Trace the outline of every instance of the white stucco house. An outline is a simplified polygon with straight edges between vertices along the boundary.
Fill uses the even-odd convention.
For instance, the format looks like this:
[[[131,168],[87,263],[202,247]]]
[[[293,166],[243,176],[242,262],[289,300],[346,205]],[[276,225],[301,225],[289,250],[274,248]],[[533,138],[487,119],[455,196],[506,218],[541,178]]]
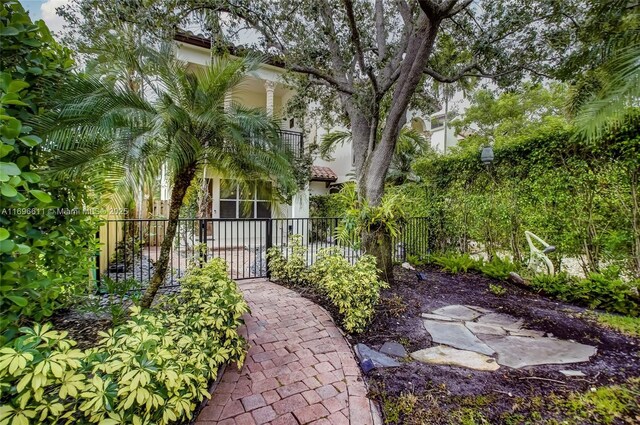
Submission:
[[[267,182],[256,183],[253,193],[241,193],[237,185],[212,171],[207,171],[206,178],[210,180],[207,185],[212,203],[210,213],[211,218],[231,219],[248,218],[305,218],[309,216],[309,196],[325,194],[354,178],[354,157],[351,143],[347,142],[337,146],[330,162],[319,157],[314,157],[309,185],[297,193],[289,205],[269,205],[266,194],[271,185]],[[338,129],[321,127],[313,123],[308,122],[304,125],[295,118],[286,115],[286,105],[296,92],[284,82],[283,76],[286,70],[276,64],[263,63],[258,70],[247,76],[239,88],[228,94],[229,100],[246,106],[264,108],[267,114],[280,118],[282,138],[295,154],[302,154],[313,142],[318,143],[324,134]],[[441,115],[425,116],[411,110],[408,114],[407,124],[431,138],[433,148],[445,154],[448,148],[458,143],[453,128],[446,128]],[[175,38],[176,54],[179,59],[194,67],[208,65],[211,56],[209,39],[189,33],[179,33]],[[164,178],[162,182],[161,200],[169,199],[169,186]],[[249,202],[252,208],[243,207]]]

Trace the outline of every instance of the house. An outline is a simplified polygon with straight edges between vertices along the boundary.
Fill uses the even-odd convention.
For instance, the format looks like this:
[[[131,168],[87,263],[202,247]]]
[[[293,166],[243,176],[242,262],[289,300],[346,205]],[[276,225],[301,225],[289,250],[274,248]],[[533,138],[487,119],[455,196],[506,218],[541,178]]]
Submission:
[[[329,193],[333,189],[354,178],[354,155],[350,141],[337,146],[330,161],[317,157],[313,158],[309,185],[294,195],[290,204],[273,205],[269,206],[265,193],[270,190],[270,183],[257,181],[251,193],[242,193],[236,184],[211,170],[207,172],[208,188],[211,202],[210,217],[224,219],[285,217],[290,218],[305,218],[309,216],[309,196]],[[319,142],[324,134],[338,129],[325,128],[306,122],[305,129],[295,117],[286,116],[286,105],[296,92],[284,82],[285,69],[279,64],[273,61],[261,65],[257,71],[247,76],[240,88],[229,94],[229,100],[247,106],[264,108],[268,115],[280,117],[282,138],[287,145],[297,155],[302,155],[312,142]],[[178,33],[175,38],[177,57],[191,66],[204,66],[210,61],[210,39],[190,33]],[[438,135],[441,127],[435,127],[433,123],[441,123],[436,119],[422,116],[411,110],[409,121],[411,126],[428,136],[434,129]],[[455,136],[452,129],[446,139],[450,145],[455,144]],[[168,199],[168,186],[164,181],[162,199]]]

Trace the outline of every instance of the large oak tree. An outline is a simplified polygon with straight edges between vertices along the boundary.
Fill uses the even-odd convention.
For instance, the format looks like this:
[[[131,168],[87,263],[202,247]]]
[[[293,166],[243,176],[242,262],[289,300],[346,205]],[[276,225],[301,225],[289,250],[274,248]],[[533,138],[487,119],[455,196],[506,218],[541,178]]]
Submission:
[[[280,59],[292,73],[291,81],[298,86],[299,100],[315,100],[321,105],[324,118],[341,119],[351,130],[359,197],[373,206],[378,205],[384,192],[385,178],[390,166],[400,130],[404,126],[409,107],[431,111],[441,85],[470,79],[495,78],[501,84],[515,83],[526,76],[534,78],[545,76],[573,42],[573,35],[586,7],[581,1],[535,0],[282,0],[129,0],[103,4],[96,0],[77,0],[67,11],[67,17],[80,16],[73,24],[82,31],[83,25],[94,32],[114,18],[130,21],[168,37],[174,28],[185,27],[187,21],[202,18],[203,28],[222,46],[238,42],[246,28],[258,35],[259,41],[252,46]],[[390,238],[387,233],[374,231],[363,236],[364,248],[378,257],[379,265],[388,276],[391,270]]]

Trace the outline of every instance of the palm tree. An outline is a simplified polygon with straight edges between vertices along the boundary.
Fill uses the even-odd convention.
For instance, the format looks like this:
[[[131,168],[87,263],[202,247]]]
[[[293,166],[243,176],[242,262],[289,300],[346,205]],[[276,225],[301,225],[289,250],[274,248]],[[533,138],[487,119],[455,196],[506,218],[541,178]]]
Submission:
[[[167,166],[172,179],[169,216],[165,236],[152,278],[141,302],[142,307],[149,307],[167,274],[171,248],[176,231],[180,210],[188,188],[205,166],[241,182],[259,178],[271,178],[282,193],[290,193],[296,188],[289,155],[284,149],[278,133],[278,124],[261,110],[233,104],[225,109],[225,95],[241,83],[246,74],[256,69],[260,61],[258,57],[233,60],[223,58],[213,59],[210,66],[192,70],[176,59],[172,50],[164,48],[153,54],[151,71],[146,80],[146,96],[122,81],[113,82],[98,76],[82,76],[66,85],[61,93],[56,114],[43,121],[51,146],[56,152],[56,158],[51,165],[55,170],[96,175],[109,187],[116,199],[130,187],[140,187],[140,183],[157,177],[163,164]]]

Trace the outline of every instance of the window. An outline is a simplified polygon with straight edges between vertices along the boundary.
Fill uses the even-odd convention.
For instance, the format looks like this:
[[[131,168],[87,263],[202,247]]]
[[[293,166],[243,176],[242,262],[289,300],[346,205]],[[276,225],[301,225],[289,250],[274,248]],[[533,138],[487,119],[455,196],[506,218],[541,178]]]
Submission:
[[[251,182],[246,185],[239,185],[236,180],[225,179],[221,179],[220,188],[220,218],[271,218],[271,209],[269,200],[272,188],[271,182],[265,181],[259,181]]]

